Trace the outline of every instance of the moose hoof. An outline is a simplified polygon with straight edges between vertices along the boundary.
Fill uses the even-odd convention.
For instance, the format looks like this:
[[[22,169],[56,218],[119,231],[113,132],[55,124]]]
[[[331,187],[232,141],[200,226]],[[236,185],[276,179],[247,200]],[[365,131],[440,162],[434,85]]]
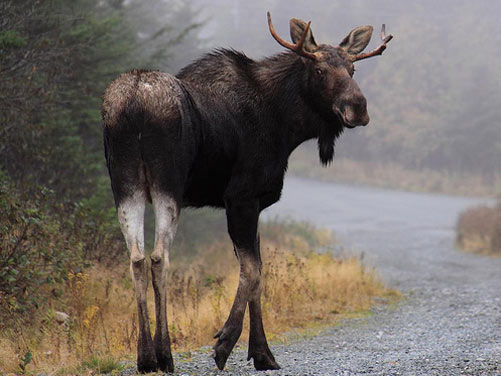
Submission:
[[[219,370],[223,370],[227,360],[235,344],[240,336],[242,328],[240,327],[224,327],[213,337],[218,339],[218,340],[214,347],[213,357]]]
[[[170,354],[164,357],[157,357],[158,361],[158,369],[162,371],[162,372],[173,373],[174,371],[174,365],[172,356]]]
[[[157,359],[152,346],[149,349],[139,348],[137,360],[137,368],[139,373],[146,373],[153,372],[157,371],[158,367]]]
[[[256,370],[277,370],[281,368],[276,362],[271,352],[268,350],[264,352],[249,352],[248,356],[248,360],[253,359],[254,366]]]
[[[158,368],[157,363],[155,360],[150,360],[148,361],[138,361],[137,364],[138,373],[145,373],[156,372]]]

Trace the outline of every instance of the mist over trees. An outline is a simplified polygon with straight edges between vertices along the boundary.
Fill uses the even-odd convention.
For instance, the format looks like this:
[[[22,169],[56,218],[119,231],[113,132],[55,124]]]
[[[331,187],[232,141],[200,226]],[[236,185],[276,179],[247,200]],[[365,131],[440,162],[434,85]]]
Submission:
[[[0,54],[1,72],[0,102],[2,126],[0,130],[0,147],[2,166],[18,181],[30,181],[48,185],[66,197],[88,196],[94,187],[87,180],[96,178],[96,169],[102,172],[103,164],[100,119],[101,96],[107,84],[121,72],[136,67],[155,69],[167,69],[176,64],[171,62],[172,50],[182,42],[184,47],[188,45],[192,51],[197,49],[197,38],[192,38],[189,31],[197,27],[189,3],[174,0],[155,2],[155,7],[148,6],[140,1],[116,1],[80,0],[69,2],[56,0],[48,2],[33,1],[7,1],[0,4],[2,31],[0,35]],[[169,14],[171,19],[155,18],[155,15]],[[76,188],[79,192],[67,191]]]

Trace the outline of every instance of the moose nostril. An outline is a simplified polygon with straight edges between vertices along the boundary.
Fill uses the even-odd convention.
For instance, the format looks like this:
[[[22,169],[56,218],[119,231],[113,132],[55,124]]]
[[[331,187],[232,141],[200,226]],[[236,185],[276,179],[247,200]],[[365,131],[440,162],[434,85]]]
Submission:
[[[355,105],[359,110],[366,110],[367,106],[367,101],[365,97],[361,96],[362,97],[359,97]]]

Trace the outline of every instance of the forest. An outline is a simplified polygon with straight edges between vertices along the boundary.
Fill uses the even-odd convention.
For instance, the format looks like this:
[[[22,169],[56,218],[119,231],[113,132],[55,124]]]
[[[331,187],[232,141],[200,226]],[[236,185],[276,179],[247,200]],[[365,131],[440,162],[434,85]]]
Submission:
[[[0,4],[0,331],[10,329],[15,336],[22,322],[75,288],[68,276],[77,276],[96,263],[109,267],[126,261],[125,247],[118,226],[103,155],[100,106],[102,93],[109,82],[122,72],[138,67],[174,72],[213,47],[231,47],[258,58],[282,51],[268,34],[265,11],[270,10],[280,34],[285,35],[290,16],[310,20],[319,42],[337,44],[353,26],[370,23],[376,26],[384,22],[395,38],[383,56],[361,63],[355,76],[368,100],[372,123],[364,129],[346,132],[339,141],[336,154],[352,171],[365,162],[402,169],[402,176],[408,173],[438,174],[436,179],[456,174],[466,181],[471,177],[489,194],[500,193],[501,133],[498,128],[501,115],[501,76],[500,25],[497,19],[501,5],[485,1],[402,2],[386,0],[378,2],[359,1],[316,1],[306,9],[301,1],[263,0],[252,2],[163,0],[159,1],[123,0],[3,0]],[[219,238],[225,236],[225,222],[220,213],[204,210],[199,215],[189,211],[183,216],[176,244],[178,258],[192,256],[215,235]],[[300,233],[301,244],[317,244],[317,233],[306,225],[288,224],[267,231]],[[300,174],[317,164],[315,145],[307,144],[298,155],[300,168],[290,168]],[[31,359],[30,344],[26,342],[13,352],[20,357],[17,362],[22,372]]]

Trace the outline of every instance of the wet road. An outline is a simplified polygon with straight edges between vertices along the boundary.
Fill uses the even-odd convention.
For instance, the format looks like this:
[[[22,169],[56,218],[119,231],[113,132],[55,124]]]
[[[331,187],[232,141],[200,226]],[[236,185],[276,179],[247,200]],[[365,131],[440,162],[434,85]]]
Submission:
[[[489,276],[495,277],[501,274],[500,260],[459,253],[454,247],[455,225],[459,212],[473,205],[486,202],[486,200],[430,194],[424,194],[344,185],[294,178],[289,178],[286,182],[281,201],[268,209],[262,218],[277,217],[306,220],[318,226],[331,229],[346,248],[352,248],[355,254],[362,252],[367,263],[377,267],[385,281],[405,291],[412,290],[431,282],[434,286],[489,281]]]

